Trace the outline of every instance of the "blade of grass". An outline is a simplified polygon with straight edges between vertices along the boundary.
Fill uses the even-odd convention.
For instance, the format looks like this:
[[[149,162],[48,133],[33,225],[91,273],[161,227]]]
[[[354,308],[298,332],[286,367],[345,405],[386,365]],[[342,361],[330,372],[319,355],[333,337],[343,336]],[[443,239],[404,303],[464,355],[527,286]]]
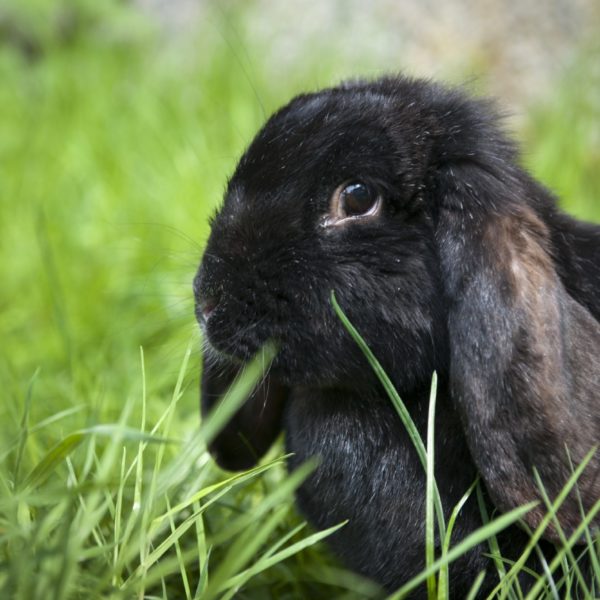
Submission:
[[[161,526],[153,529],[140,532],[140,537],[144,537],[147,541],[150,552],[146,555],[145,562],[140,564],[134,572],[128,579],[135,578],[142,579],[146,570],[154,565],[172,546],[175,541],[188,530],[203,513],[213,504],[226,494],[230,492],[231,488],[224,488],[219,491],[209,500],[204,504],[199,506],[198,511],[193,513],[184,519],[180,525],[168,536],[163,540],[159,542],[160,536],[165,528],[173,517],[173,513],[169,512],[167,522],[161,522]],[[140,549],[130,544],[128,552],[121,552],[121,564],[126,565]]]
[[[165,496],[169,487],[167,486],[163,489],[158,490],[157,485],[164,456],[164,446],[161,446],[156,454],[149,488],[141,515],[141,524],[138,549],[140,568],[145,569],[146,561],[150,551],[150,543],[146,534],[148,531],[154,507],[155,498]],[[192,340],[190,339],[180,367],[176,383],[169,404],[164,412],[164,431],[168,433],[171,429],[171,425],[174,412],[176,406],[182,396],[183,383],[192,349]],[[143,582],[138,591],[138,597],[141,600],[145,594]],[[145,578],[145,571],[140,578],[142,582]],[[157,422],[155,428],[160,427]]]
[[[567,539],[567,547],[561,549],[554,557],[549,566],[549,572],[553,573],[559,565],[567,552],[574,545],[582,538],[584,530],[593,522],[600,510],[600,499],[591,509],[571,536]],[[541,577],[526,595],[526,600],[532,600],[537,598],[544,584],[545,577]]]
[[[118,436],[124,440],[129,441],[145,440],[147,442],[162,444],[172,443],[175,441],[142,433],[134,429],[117,424],[104,424],[90,427],[69,434],[49,450],[23,481],[23,489],[30,489],[41,485],[74,450],[87,436],[94,435],[105,436],[111,438]]]
[[[232,543],[223,559],[217,567],[205,592],[205,600],[210,600],[218,596],[221,592],[230,587],[228,583],[234,574],[244,567],[251,558],[266,541],[269,536],[286,516],[289,510],[289,506],[279,506],[259,528],[249,527]]]
[[[231,578],[223,585],[221,591],[231,588],[229,593],[224,596],[223,600],[232,598],[249,579],[262,571],[272,567],[278,563],[331,535],[347,523],[343,522],[325,530],[320,531],[309,536],[272,555],[272,548],[268,551],[251,567]],[[281,545],[280,541],[277,545]]]
[[[571,548],[568,545],[568,541],[556,513],[554,513],[552,519],[554,525],[559,537],[561,545],[566,551],[565,558],[565,563],[569,560],[573,569],[568,568],[568,564],[565,565],[565,575],[569,575],[572,569],[577,579],[578,583],[581,587],[586,598],[592,597],[591,592],[588,587]],[[542,499],[548,510],[552,510],[552,503],[546,491],[537,469],[534,469],[534,478],[542,496]],[[566,587],[571,590],[571,583]],[[576,482],[574,488],[577,489]]]
[[[198,552],[198,568],[200,576],[194,598],[199,598],[203,593],[208,582],[208,560],[209,550],[207,549],[206,534],[204,524],[204,518],[202,514],[201,513],[196,521],[196,541]],[[194,512],[199,513],[200,505],[199,501],[193,501],[192,506]]]
[[[334,291],[331,291],[331,300],[334,310],[344,326],[366,357],[370,365],[386,391],[398,413],[416,450],[425,472],[427,468],[427,452],[418,430],[408,410],[398,394],[393,384],[376,358],[364,340],[349,320],[337,302]],[[434,481],[434,500],[437,517],[439,533],[442,540],[445,535],[445,527],[443,507],[437,486]]]
[[[40,371],[38,367],[30,380],[28,386],[20,426],[20,432],[16,458],[15,460],[14,473],[13,477],[15,490],[19,488],[20,482],[20,476],[21,464],[25,448],[29,434],[29,416],[32,402],[34,386]]]
[[[595,449],[592,449],[586,456],[578,466],[554,501],[551,510],[543,517],[538,526],[530,538],[522,554],[500,583],[493,589],[488,598],[492,598],[498,593],[501,600],[505,598],[513,579],[515,579],[525,564],[534,547],[541,538],[548,525],[552,520],[553,516],[562,504],[585,468],[595,453]]]
[[[487,571],[483,571],[478,574],[465,600],[476,600],[480,587],[481,588]]]
[[[208,570],[208,566],[210,558],[211,552],[211,548],[208,548],[203,562],[203,566],[201,566],[200,575],[198,583],[194,597],[194,600],[199,600],[204,597],[205,591],[208,585],[209,578]]]
[[[452,532],[460,511],[471,495],[478,482],[477,478],[455,506],[448,520],[446,530],[446,534],[443,541],[441,559],[448,553],[450,546]],[[438,600],[442,600],[448,597],[449,591],[449,585],[448,581],[449,577],[449,573],[447,565],[440,569],[438,589]]]
[[[293,493],[301,484],[314,470],[316,466],[316,460],[311,460],[304,463],[293,471],[290,475],[283,480],[280,485],[264,498],[258,505],[254,507],[251,513],[246,513],[231,522],[229,526],[215,534],[212,538],[212,542],[213,546],[217,546],[234,537],[251,523],[276,506],[286,499],[291,497]]]
[[[186,600],[192,600],[191,590],[187,574],[186,566],[183,560],[183,555],[180,543],[180,539],[179,537],[175,539],[174,544],[177,558],[179,562],[181,578],[183,584]],[[169,522],[172,534],[176,532],[176,526],[170,511],[170,504],[167,496],[165,500],[170,515],[169,518]]]
[[[199,506],[198,511],[189,516],[168,536],[160,542],[156,542],[168,518],[170,519],[179,512],[173,508],[154,520],[150,526],[141,533],[152,550],[125,583],[127,587],[135,580],[144,580],[147,571],[172,547],[173,543],[191,527],[208,507],[230,491],[234,485],[249,479],[243,473],[229,478],[233,482],[228,486],[224,487],[220,485],[210,486],[210,492],[214,494],[207,502]],[[232,522],[228,528],[218,534],[219,540],[213,540],[212,545],[218,544],[234,535],[258,519],[266,512],[276,506],[296,489],[314,468],[314,463],[310,462],[300,467],[256,507],[251,514],[246,514]],[[126,565],[136,551],[136,547],[130,544],[130,549],[126,552],[121,552],[121,565]],[[252,477],[281,461],[276,460],[266,465],[253,469]],[[181,510],[185,510],[190,505],[186,501]],[[200,491],[198,495],[203,497],[207,495]]]
[[[117,496],[115,508],[113,542],[113,559],[112,563],[113,569],[113,584],[115,587],[120,583],[117,572],[115,570],[118,563],[121,535],[122,510],[123,502],[123,497],[125,482],[126,447],[123,447],[123,451],[121,467],[121,474],[117,491]]]
[[[315,567],[308,566],[305,570],[311,581],[320,582],[332,587],[339,587],[347,590],[359,598],[384,598],[383,589],[372,580],[340,567],[319,565]]]
[[[596,577],[600,583],[600,561],[599,563],[600,552],[596,552],[594,546],[594,540],[589,528],[585,528],[585,533],[586,543],[589,551],[588,553],[592,570],[596,575]],[[574,489],[576,494],[580,513],[582,519],[585,518],[585,511],[579,487],[576,485]],[[567,453],[570,469],[573,472],[575,468],[567,448]],[[600,535],[596,536],[598,542],[600,542]]]
[[[268,558],[276,552],[292,538],[296,535],[301,531],[306,528],[307,523],[303,522],[293,528],[284,535],[276,542],[263,554],[262,558]]]
[[[486,540],[490,536],[508,527],[519,520],[529,511],[536,506],[536,503],[530,503],[504,514],[467,536],[458,544],[450,550],[446,556],[435,561],[431,567],[425,569],[419,574],[409,581],[393,594],[389,596],[388,600],[394,600],[404,598],[413,590],[423,582],[431,573],[435,573],[443,566],[452,562],[464,554],[472,548]]]
[[[195,502],[197,502],[209,495],[225,487],[231,488],[237,485],[241,485],[274,467],[276,465],[283,464],[287,455],[249,469],[233,475],[213,484],[206,486],[194,494],[165,513],[154,518],[151,527],[153,529],[158,527],[162,522],[173,514],[183,511]]]
[[[506,570],[496,535],[490,537],[487,541],[490,550],[490,554],[497,572],[499,581],[503,581],[506,576]],[[476,495],[482,522],[485,525],[490,522],[487,506],[483,493],[481,481],[478,481],[476,489]],[[514,591],[512,582],[506,591],[510,600],[517,600],[517,592],[522,597],[519,585],[519,592]],[[518,584],[518,578],[513,582]]]
[[[119,539],[122,547],[126,547],[130,539],[135,526],[138,520],[142,506],[142,497],[144,454],[147,445],[144,441],[140,440],[136,457],[131,467],[122,479],[122,482],[127,479],[135,464],[135,477],[133,502],[131,508],[124,530],[122,538]],[[147,392],[146,383],[145,359],[143,347],[140,346],[140,362],[142,382],[142,411],[140,427],[140,432],[145,433],[146,425]],[[116,581],[122,581],[121,567],[119,563],[119,548],[117,540],[115,538],[115,551],[113,567],[113,585],[117,585]],[[154,436],[159,429],[157,428],[151,432]]]
[[[28,426],[28,439],[32,438],[33,434],[34,434],[55,423],[65,418],[75,415],[85,409],[85,405],[80,405],[78,406],[59,411],[35,424]],[[8,446],[6,448],[0,455],[0,463],[4,462],[9,455],[20,446],[22,436],[20,432],[15,442]]]
[[[106,548],[108,545],[100,527],[94,527],[92,530],[92,534],[98,548]],[[67,483],[74,487],[77,486],[77,478],[70,456],[65,459],[70,476],[70,481]],[[80,493],[77,493],[77,497],[81,506],[84,511],[86,510],[86,503],[84,494]],[[104,556],[108,561],[107,565],[110,565],[110,560],[105,556]]]
[[[194,546],[185,550],[180,557],[176,556],[167,556],[162,559],[150,570],[143,574],[143,579],[136,577],[129,577],[119,590],[121,597],[126,598],[131,598],[134,591],[138,597],[143,594],[146,589],[150,589],[164,578],[179,572],[182,564],[187,564],[195,560],[197,551]]]
[[[426,568],[429,568],[435,561],[435,534],[434,511],[434,461],[435,457],[434,446],[435,413],[437,386],[437,374],[434,372],[431,385],[428,414],[427,439],[426,493],[426,538],[425,542],[426,562]],[[437,587],[435,574],[431,574],[427,579],[428,596],[434,599],[437,595]],[[445,597],[447,590],[441,590]],[[442,579],[447,582],[447,577]]]

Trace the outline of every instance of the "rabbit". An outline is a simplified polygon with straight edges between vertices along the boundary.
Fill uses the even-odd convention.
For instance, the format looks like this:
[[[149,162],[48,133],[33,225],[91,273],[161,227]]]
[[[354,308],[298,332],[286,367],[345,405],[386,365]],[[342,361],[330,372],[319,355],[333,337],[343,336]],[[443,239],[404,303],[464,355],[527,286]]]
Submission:
[[[254,465],[284,430],[290,470],[314,456],[320,464],[297,492],[298,508],[317,529],[349,521],[327,540],[336,554],[350,568],[392,591],[424,569],[425,475],[416,450],[377,377],[332,308],[331,292],[388,374],[424,438],[432,373],[438,372],[435,455],[435,475],[446,517],[478,476],[491,511],[504,512],[531,501],[540,501],[524,518],[524,524],[534,529],[546,514],[534,473],[536,468],[550,498],[555,498],[576,466],[600,443],[600,226],[575,220],[559,210],[555,197],[520,166],[518,148],[504,132],[493,101],[473,97],[461,88],[402,76],[389,76],[374,80],[356,80],[295,98],[269,118],[242,156],[228,183],[223,204],[212,220],[210,236],[194,282],[195,312],[206,341],[201,382],[202,413],[210,412],[246,362],[271,340],[279,349],[266,376],[208,449],[223,469],[244,470]],[[486,544],[480,544],[450,566],[451,597],[464,598],[479,572],[487,570],[481,594],[498,583]],[[578,480],[579,498],[588,511],[600,497],[600,453],[595,452]],[[473,494],[462,508],[451,541],[456,543],[482,524],[481,513]],[[529,537],[515,524],[498,537],[504,556],[517,558]],[[557,514],[564,532],[572,533],[581,520],[578,495],[572,491]],[[545,530],[546,550],[559,536],[552,525]],[[413,597],[427,597],[424,586]]]

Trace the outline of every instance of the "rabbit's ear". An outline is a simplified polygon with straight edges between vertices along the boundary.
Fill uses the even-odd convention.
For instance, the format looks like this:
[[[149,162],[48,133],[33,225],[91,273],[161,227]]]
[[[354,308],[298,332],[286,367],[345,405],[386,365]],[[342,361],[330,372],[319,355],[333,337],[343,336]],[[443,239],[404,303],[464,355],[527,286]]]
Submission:
[[[533,474],[536,468],[546,492],[553,500],[581,460],[600,443],[600,326],[591,313],[568,294],[557,273],[549,229],[525,198],[543,191],[509,171],[504,178],[467,161],[443,170],[437,181],[438,218],[437,235],[449,310],[448,325],[451,353],[450,380],[453,398],[460,411],[471,452],[493,501],[503,511],[542,497]],[[587,511],[600,497],[600,455],[596,452],[578,481],[578,490]],[[581,520],[581,510],[575,489],[564,502],[558,516],[565,533],[573,530]],[[525,519],[529,526],[536,526],[545,513],[541,502]],[[545,537],[556,538],[556,529],[547,529]]]
[[[255,465],[273,443],[282,428],[282,414],[288,390],[267,376],[262,379],[242,406],[209,445],[209,450],[220,467],[229,470],[245,470]],[[201,410],[203,416],[218,408],[218,402],[233,383],[239,372],[239,368],[228,363],[214,363],[205,359],[201,382]]]

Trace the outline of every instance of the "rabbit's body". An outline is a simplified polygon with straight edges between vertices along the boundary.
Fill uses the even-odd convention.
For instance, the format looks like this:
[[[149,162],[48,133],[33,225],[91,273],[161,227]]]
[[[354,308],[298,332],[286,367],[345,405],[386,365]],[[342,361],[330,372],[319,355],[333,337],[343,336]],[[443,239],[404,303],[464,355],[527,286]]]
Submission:
[[[207,339],[202,385],[202,410],[209,411],[245,362],[271,339],[279,349],[268,375],[210,447],[218,462],[227,469],[244,469],[254,464],[284,428],[292,466],[314,455],[322,464],[299,491],[299,507],[318,528],[349,519],[331,541],[335,550],[353,568],[391,589],[406,581],[424,566],[425,474],[412,443],[365,358],[332,310],[331,291],[391,378],[424,436],[431,376],[435,369],[440,379],[436,425],[436,477],[446,517],[479,473],[492,507],[502,512],[542,497],[533,474],[536,467],[550,497],[556,497],[572,471],[600,441],[600,227],[576,221],[558,210],[554,197],[520,167],[516,150],[500,129],[490,104],[424,81],[388,77],[374,82],[356,82],[295,98],[267,121],[240,161],[212,225],[211,236],[194,285],[198,317]],[[580,523],[580,500],[588,511],[600,497],[600,456],[594,452],[579,482],[579,497],[571,492],[557,514],[567,535]],[[483,567],[490,573],[484,587],[495,583],[484,543],[451,566],[452,596],[461,598]],[[476,502],[472,497],[463,508],[452,537],[454,544],[482,523]],[[514,559],[523,547],[524,535],[514,526],[501,537],[502,552]],[[524,517],[528,526],[537,527],[546,512],[541,502]],[[544,536],[556,541],[556,529],[550,526]]]
[[[285,418],[286,450],[294,453],[289,462],[292,468],[315,456],[320,458],[318,471],[303,484],[298,493],[299,508],[316,527],[323,528],[348,520],[347,524],[328,541],[334,551],[354,570],[381,583],[388,589],[395,589],[423,570],[425,563],[425,489],[424,470],[405,429],[385,395],[364,395],[345,390],[313,390],[305,388],[291,394]],[[443,392],[438,394],[436,460],[436,481],[445,505],[447,520],[453,507],[476,478],[476,470],[471,460],[456,414],[445,400]],[[482,552],[489,552],[489,547],[481,545],[457,561],[452,570],[452,589],[457,598],[465,597],[473,581],[473,575],[489,566]],[[461,512],[452,536],[454,544],[482,523],[474,493]],[[406,399],[422,435],[426,432],[426,411],[428,390],[423,390],[414,397]]]

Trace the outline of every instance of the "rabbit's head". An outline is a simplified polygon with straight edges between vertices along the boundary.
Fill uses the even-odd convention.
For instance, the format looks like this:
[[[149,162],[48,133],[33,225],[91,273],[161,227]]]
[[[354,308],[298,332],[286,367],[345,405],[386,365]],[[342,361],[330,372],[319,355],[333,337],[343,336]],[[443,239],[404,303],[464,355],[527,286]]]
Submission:
[[[450,381],[451,399],[459,411],[472,456],[500,510],[540,497],[532,474],[535,466],[553,497],[567,479],[571,460],[576,465],[600,439],[600,327],[598,319],[600,233],[558,214],[553,198],[518,166],[516,150],[499,129],[490,104],[428,82],[387,77],[374,82],[356,82],[296,98],[269,119],[241,159],[229,183],[222,208],[213,220],[211,235],[195,283],[198,316],[208,341],[203,383],[205,408],[235,374],[236,367],[272,340],[279,349],[269,377],[212,447],[224,467],[250,466],[279,431],[281,410],[290,386],[360,388],[374,385],[371,370],[336,316],[330,301],[331,291],[402,393],[427,385],[434,369]],[[600,495],[597,456],[580,483],[585,506]],[[568,526],[577,522],[578,505],[574,500],[561,515]],[[539,523],[543,510],[532,511],[530,524]]]
[[[270,339],[279,349],[271,372],[288,385],[353,386],[372,383],[372,375],[358,349],[344,330],[330,305],[331,291],[401,388],[422,383],[436,369],[443,369],[446,356],[445,307],[435,240],[435,207],[428,202],[426,185],[435,159],[434,116],[423,111],[422,89],[406,86],[410,96],[370,87],[349,86],[296,98],[269,120],[246,151],[228,185],[224,203],[212,222],[212,230],[197,281],[198,315],[205,328],[210,348],[240,361],[248,358]]]

